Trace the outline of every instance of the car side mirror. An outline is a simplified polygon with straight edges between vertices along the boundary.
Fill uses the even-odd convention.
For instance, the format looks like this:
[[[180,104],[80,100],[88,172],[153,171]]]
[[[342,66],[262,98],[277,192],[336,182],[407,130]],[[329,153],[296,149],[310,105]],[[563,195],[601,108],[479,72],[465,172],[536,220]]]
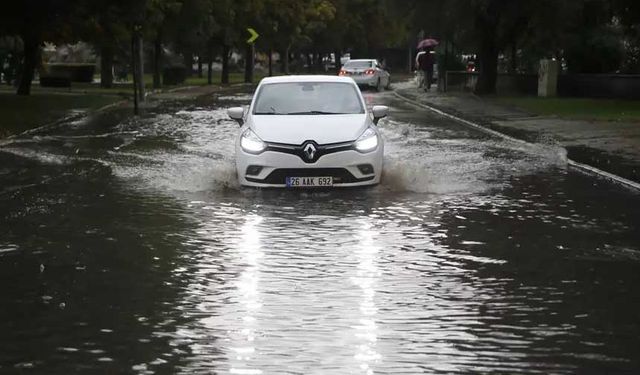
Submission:
[[[227,113],[230,118],[236,120],[239,124],[241,127],[244,123],[244,108],[240,107],[232,107],[227,110]]]
[[[389,108],[386,106],[381,105],[377,105],[372,107],[373,120],[374,124],[378,125],[377,124],[381,118],[387,117]]]

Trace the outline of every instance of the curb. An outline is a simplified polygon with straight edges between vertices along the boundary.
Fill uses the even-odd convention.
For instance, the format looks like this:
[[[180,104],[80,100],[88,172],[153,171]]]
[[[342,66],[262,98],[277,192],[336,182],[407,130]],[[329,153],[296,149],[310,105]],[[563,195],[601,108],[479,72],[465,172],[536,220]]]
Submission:
[[[97,113],[105,111],[115,107],[121,106],[129,102],[129,100],[128,99],[125,99],[118,101],[104,106],[97,109],[92,112]]]
[[[218,84],[206,85],[199,85],[181,86],[169,89],[160,89],[154,90],[145,94],[145,97],[153,98],[157,95],[176,93],[187,92],[192,89],[196,89],[202,87],[208,87],[212,89],[210,92],[205,92],[195,95],[195,97],[206,96],[215,93],[224,92],[234,88],[246,86],[256,85],[257,84],[237,83],[225,85]]]
[[[90,115],[94,113],[100,113],[109,110],[115,107],[120,106],[128,102],[127,98],[119,101],[104,106],[84,113],[63,117],[52,122],[30,129],[24,131],[4,138],[4,140],[10,140],[41,131],[49,129],[54,128],[62,123],[79,119],[86,116]]]
[[[414,100],[394,91],[395,96],[404,101],[421,108],[426,109],[437,114],[463,124],[474,128],[488,134],[517,143],[529,145],[533,145],[532,143],[516,138],[510,136],[488,128],[479,124],[459,117],[418,101]],[[567,164],[578,171],[586,174],[595,176],[615,183],[634,190],[640,191],[640,183],[624,178],[589,165],[577,162],[571,159],[567,158]]]

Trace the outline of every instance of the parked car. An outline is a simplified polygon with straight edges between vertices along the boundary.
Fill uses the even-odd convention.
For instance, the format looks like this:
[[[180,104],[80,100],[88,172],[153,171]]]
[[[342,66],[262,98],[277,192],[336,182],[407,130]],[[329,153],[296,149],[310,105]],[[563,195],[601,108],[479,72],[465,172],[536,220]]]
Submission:
[[[340,187],[371,185],[379,183],[381,177],[383,160],[383,140],[376,126],[378,120],[386,116],[388,110],[387,106],[375,106],[369,110],[354,80],[347,77],[325,76],[281,76],[262,79],[247,112],[242,107],[228,108],[228,115],[242,126],[235,147],[237,177],[241,185],[259,187],[287,187],[291,188]]]
[[[376,59],[354,59],[346,62],[340,71],[339,75],[353,78],[356,83],[360,86],[368,87],[372,87],[381,92],[384,88],[388,89],[390,88],[391,78],[389,73]]]

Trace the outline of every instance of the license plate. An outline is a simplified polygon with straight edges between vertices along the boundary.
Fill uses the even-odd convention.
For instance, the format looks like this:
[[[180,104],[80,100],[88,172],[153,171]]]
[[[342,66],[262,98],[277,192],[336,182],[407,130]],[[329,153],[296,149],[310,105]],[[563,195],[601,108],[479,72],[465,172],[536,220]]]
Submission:
[[[286,177],[286,186],[294,188],[311,187],[329,187],[333,186],[333,177]]]

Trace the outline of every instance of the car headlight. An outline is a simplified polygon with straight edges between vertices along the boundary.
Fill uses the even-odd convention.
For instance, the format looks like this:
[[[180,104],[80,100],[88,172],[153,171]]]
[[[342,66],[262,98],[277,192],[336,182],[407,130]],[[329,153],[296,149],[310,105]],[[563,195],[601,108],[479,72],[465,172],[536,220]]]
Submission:
[[[266,144],[250,129],[246,129],[243,133],[241,137],[240,144],[243,150],[249,153],[253,153],[255,154],[260,153],[266,149]]]
[[[378,145],[378,137],[375,131],[371,128],[367,128],[360,137],[356,140],[355,145],[356,150],[363,152],[368,152],[374,150]]]

